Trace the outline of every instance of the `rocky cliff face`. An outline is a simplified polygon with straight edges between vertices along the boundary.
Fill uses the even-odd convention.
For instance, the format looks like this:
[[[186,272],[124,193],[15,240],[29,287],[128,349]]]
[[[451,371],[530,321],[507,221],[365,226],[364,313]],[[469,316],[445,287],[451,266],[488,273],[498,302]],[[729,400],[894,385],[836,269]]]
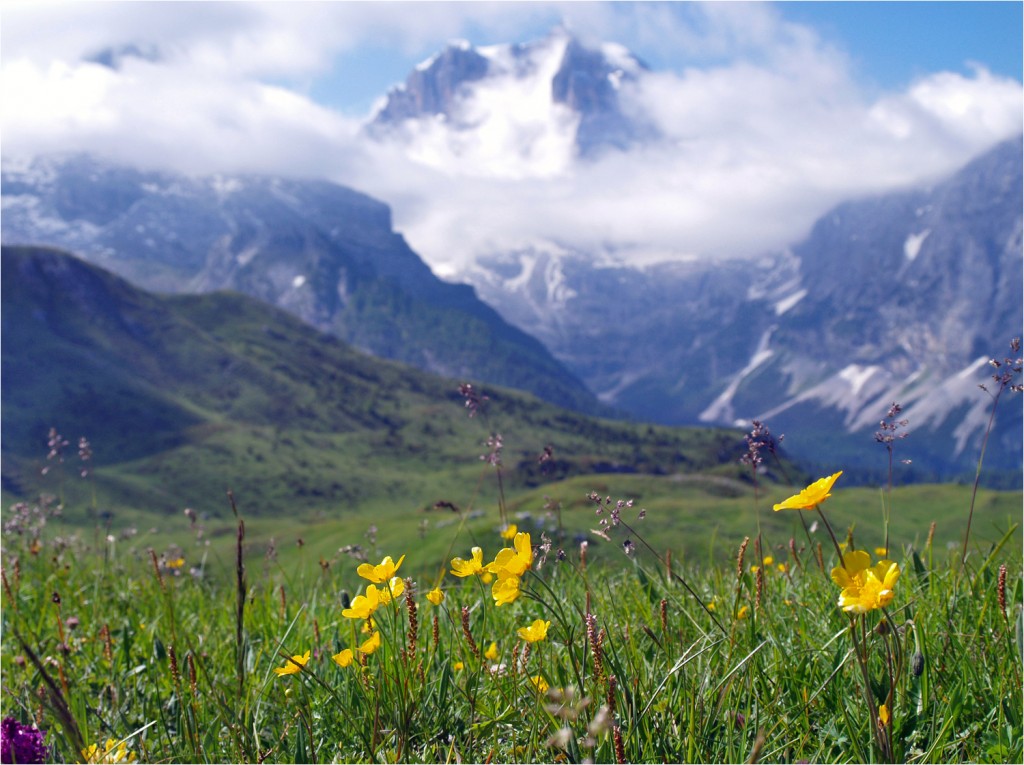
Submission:
[[[899,401],[918,436],[899,443],[919,477],[948,477],[972,471],[987,421],[989,399],[977,386],[987,381],[987,358],[1007,355],[1009,339],[1022,334],[1022,186],[1021,139],[1002,144],[935,187],[844,203],[821,218],[806,239],[784,252],[756,260],[719,263],[693,262],[634,270],[565,244],[505,253],[478,262],[464,277],[510,320],[538,337],[606,401],[640,418],[676,424],[698,422],[745,425],[754,418],[769,420],[776,432],[791,432],[790,449],[807,459],[871,460],[873,433],[892,402]],[[986,456],[991,466],[1019,473],[1021,457],[1020,402],[1004,402],[994,448]]]

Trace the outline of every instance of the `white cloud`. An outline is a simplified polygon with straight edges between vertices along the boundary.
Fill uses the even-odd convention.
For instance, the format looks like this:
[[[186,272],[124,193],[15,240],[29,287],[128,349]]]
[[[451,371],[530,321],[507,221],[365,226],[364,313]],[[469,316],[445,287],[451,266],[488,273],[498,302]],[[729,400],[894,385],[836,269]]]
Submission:
[[[198,172],[258,171],[328,176],[389,201],[409,242],[438,270],[451,270],[481,252],[550,239],[642,260],[669,256],[754,254],[791,243],[826,209],[843,198],[932,180],[1022,127],[1022,85],[977,68],[969,75],[941,72],[920,79],[903,92],[868,97],[853,79],[845,56],[806,27],[784,22],[773,7],[763,3],[657,4],[567,3],[44,3],[6,3],[3,9],[0,118],[5,154],[74,149],[97,151],[115,159]],[[655,56],[669,59],[685,49],[690,64],[649,76],[637,91],[623,93],[667,135],[662,144],[581,164],[569,159],[565,118],[535,113],[535,93],[499,87],[466,104],[466,115],[491,131],[453,137],[436,124],[417,127],[418,163],[386,148],[358,143],[356,123],[302,95],[314,79],[329,70],[337,56],[367,43],[417,56],[443,40],[475,32],[491,41],[515,39],[518,30],[551,23],[561,17],[586,40],[636,40]],[[116,70],[82,60],[105,48],[131,44],[160,51],[156,62],[127,57]],[[504,100],[513,96],[521,108],[495,119]]]

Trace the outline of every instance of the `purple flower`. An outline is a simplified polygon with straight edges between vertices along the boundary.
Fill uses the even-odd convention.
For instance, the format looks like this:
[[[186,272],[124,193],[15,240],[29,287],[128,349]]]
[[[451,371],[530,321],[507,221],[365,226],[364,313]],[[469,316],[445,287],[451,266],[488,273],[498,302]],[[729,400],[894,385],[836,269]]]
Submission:
[[[45,763],[48,751],[47,747],[42,743],[46,733],[33,726],[25,726],[12,717],[5,717],[0,724],[0,763]]]

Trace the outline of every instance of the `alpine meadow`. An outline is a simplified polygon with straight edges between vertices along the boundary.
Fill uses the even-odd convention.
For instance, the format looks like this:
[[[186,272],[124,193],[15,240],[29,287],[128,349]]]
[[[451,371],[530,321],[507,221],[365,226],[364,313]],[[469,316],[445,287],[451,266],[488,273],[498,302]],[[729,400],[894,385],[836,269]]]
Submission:
[[[65,2],[4,4],[0,257],[0,502],[0,763],[1024,763],[1024,243],[1024,98],[1019,3],[96,2]]]

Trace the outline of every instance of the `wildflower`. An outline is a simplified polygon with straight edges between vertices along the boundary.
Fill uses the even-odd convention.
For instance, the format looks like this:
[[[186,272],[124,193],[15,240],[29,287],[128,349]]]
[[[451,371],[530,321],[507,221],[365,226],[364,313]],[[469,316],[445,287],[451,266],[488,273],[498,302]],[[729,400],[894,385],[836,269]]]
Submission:
[[[482,548],[477,547],[472,547],[472,558],[468,561],[461,558],[453,558],[451,562],[451,573],[458,577],[466,577],[481,573],[484,569]]]
[[[429,602],[438,607],[445,599],[445,593],[438,587],[436,587],[428,592],[426,596]]]
[[[717,601],[713,600],[706,604],[706,607],[708,611],[715,611],[716,609],[716,602]]]
[[[378,597],[380,605],[385,605],[391,602],[393,598],[397,598],[404,592],[405,586],[404,582],[401,578],[393,577],[387,582],[387,586],[383,587],[378,590]],[[368,588],[373,587],[373,585],[369,585]]]
[[[741,606],[736,615],[737,620],[741,620],[745,619],[749,616],[750,610],[748,605]]]
[[[358,649],[361,653],[369,655],[375,652],[381,646],[381,639],[380,632],[378,630],[372,634],[370,638],[363,642]]]
[[[496,606],[504,605],[515,601],[521,594],[519,577],[514,576],[510,576],[503,579],[498,579],[492,586],[492,595]]]
[[[83,761],[93,765],[102,764],[130,763],[135,761],[135,754],[128,751],[125,740],[118,742],[110,737],[101,750],[95,743],[82,750]]]
[[[279,676],[301,673],[301,668],[306,665],[309,660],[311,651],[307,650],[304,655],[293,655],[284,667],[274,668],[274,673]]]
[[[864,613],[887,606],[895,597],[893,588],[900,575],[899,565],[893,561],[882,560],[874,566],[863,570],[859,578],[841,592],[838,604],[845,611],[855,613]]]
[[[798,494],[788,498],[781,503],[773,505],[773,510],[792,509],[813,509],[830,496],[831,489],[836,480],[841,476],[843,471],[839,471],[833,475],[819,479],[808,486]]]
[[[350,649],[347,648],[332,656],[332,660],[342,668],[349,666],[354,661],[354,652]]]
[[[453,669],[456,671],[461,671],[463,670],[465,665],[462,661],[456,661],[453,665]]]
[[[362,619],[368,619],[380,604],[380,596],[376,587],[372,584],[367,586],[365,595],[357,595],[349,608],[343,610],[342,615],[347,618]]]
[[[773,556],[769,555],[763,558],[763,563],[765,567],[770,567],[774,562]]]
[[[551,622],[537,619],[530,626],[519,628],[517,632],[522,639],[529,643],[535,643],[545,639]]]
[[[490,646],[486,650],[484,653],[485,658],[491,661],[495,661],[499,655],[498,648],[496,642],[492,642]]]
[[[179,569],[183,566],[185,562],[184,558],[180,556],[176,558],[170,559],[166,562],[166,567],[172,569]]]
[[[529,569],[533,561],[533,553],[529,533],[519,532],[515,536],[512,548],[503,548],[496,556],[493,562],[486,567],[488,571],[497,576],[499,580],[511,576],[520,577]]]
[[[48,749],[43,743],[46,733],[35,727],[22,724],[12,717],[5,717],[0,724],[0,762],[7,763],[45,763],[47,758]]]
[[[880,557],[884,557],[887,555],[888,551],[886,547],[876,547],[874,551],[876,555]]]
[[[549,683],[540,675],[535,675],[530,678],[531,682],[539,693],[543,694],[547,692],[549,688]]]
[[[779,562],[776,566],[776,570],[780,573],[785,573],[788,569],[787,564]]]
[[[501,539],[502,538],[510,541],[514,539],[517,533],[518,529],[516,524],[510,524],[500,532]]]
[[[890,715],[886,705],[882,703],[878,710],[879,720],[880,724],[884,727],[888,725],[890,719]]]
[[[393,563],[391,556],[386,556],[379,565],[375,565],[367,563],[360,564],[357,570],[357,574],[371,582],[377,584],[382,584],[393,578],[406,556],[402,555],[397,563]]]

